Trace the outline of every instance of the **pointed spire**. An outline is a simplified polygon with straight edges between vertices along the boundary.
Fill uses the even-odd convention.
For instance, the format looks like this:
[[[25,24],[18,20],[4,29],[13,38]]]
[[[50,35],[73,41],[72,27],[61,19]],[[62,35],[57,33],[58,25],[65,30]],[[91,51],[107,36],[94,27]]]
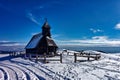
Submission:
[[[45,18],[45,22],[42,27],[42,34],[43,36],[47,36],[51,37],[50,28],[50,26],[47,21],[47,18]]]
[[[45,22],[42,27],[43,28],[50,28],[50,25],[48,23],[47,18],[45,18]]]
[[[47,18],[45,18],[45,25],[49,25],[48,22]]]

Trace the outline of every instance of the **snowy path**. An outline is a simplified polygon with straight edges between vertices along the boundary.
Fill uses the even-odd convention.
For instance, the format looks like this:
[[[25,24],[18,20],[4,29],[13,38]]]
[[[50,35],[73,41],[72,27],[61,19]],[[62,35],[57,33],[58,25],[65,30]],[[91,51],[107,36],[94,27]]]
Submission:
[[[12,70],[16,71],[16,77],[18,77],[13,80],[38,80],[42,78],[38,77],[38,75],[34,74],[36,73],[31,70],[28,70],[30,69],[26,67],[21,65],[15,64],[8,62],[6,63],[8,64],[3,64],[3,63],[1,64],[5,66],[3,67],[7,67],[11,69]],[[15,76],[9,75],[10,76],[13,78]],[[1,66],[1,65],[0,64],[0,66]],[[8,73],[9,73],[9,72],[8,71]]]
[[[32,72],[38,76],[38,78],[41,78],[41,76],[45,76],[47,79],[53,80],[53,79],[58,77],[62,79],[65,78],[61,75],[57,74],[51,70],[47,68],[44,66],[43,67],[41,63],[38,64],[33,62],[28,62],[29,64],[28,66],[27,64],[23,62],[23,63],[19,61],[16,61],[12,60],[12,63],[18,63],[18,65],[23,67],[28,68],[26,69]],[[39,75],[40,73],[41,75],[40,77]],[[25,64],[27,65],[24,65]]]
[[[2,68],[4,67],[0,67],[1,72],[2,70],[1,74],[1,78],[0,79],[3,80],[1,79],[5,80],[9,80],[8,72],[7,71]]]
[[[5,64],[1,64],[5,66],[3,67],[6,67],[10,68],[10,69],[15,71],[16,73],[17,79],[19,80],[23,80],[21,79],[27,80],[25,72],[18,67],[17,67],[13,65]],[[0,66],[1,66],[1,65],[0,64]]]
[[[4,78],[6,80],[18,80],[17,77],[16,72],[12,69],[4,66],[0,66],[0,67],[3,71],[5,73]]]

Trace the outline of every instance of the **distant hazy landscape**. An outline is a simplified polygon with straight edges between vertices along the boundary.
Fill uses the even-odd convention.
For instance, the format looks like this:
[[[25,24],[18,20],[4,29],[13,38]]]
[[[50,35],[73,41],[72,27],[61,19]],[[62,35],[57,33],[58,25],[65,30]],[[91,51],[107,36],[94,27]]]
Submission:
[[[60,45],[58,49],[60,50],[65,49],[73,50],[77,51],[86,50],[93,50],[102,51],[106,53],[119,53],[120,51],[120,47],[96,47],[82,46],[74,46],[76,45],[72,46],[74,45],[69,46],[65,45],[67,46],[63,45]],[[25,46],[0,46],[0,51],[24,51],[25,49],[24,50]]]
[[[95,47],[85,46],[60,46],[60,49],[67,49],[79,51],[84,50],[93,50],[102,51],[108,53],[119,53],[120,51],[120,47],[99,47],[93,46]]]

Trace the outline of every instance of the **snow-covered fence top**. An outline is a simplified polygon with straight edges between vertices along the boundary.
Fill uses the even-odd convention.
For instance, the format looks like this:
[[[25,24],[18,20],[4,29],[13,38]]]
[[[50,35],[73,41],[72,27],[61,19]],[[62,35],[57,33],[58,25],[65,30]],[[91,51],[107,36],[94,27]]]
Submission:
[[[100,52],[91,50],[87,50],[82,52],[83,53],[93,55],[98,55],[96,54],[100,55],[102,53]]]

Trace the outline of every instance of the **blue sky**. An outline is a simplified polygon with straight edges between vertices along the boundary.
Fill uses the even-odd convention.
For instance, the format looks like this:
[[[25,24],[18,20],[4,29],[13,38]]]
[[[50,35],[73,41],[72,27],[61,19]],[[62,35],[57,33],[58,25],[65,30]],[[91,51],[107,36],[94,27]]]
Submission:
[[[73,45],[92,46],[90,45],[99,46],[120,46],[120,0],[0,0],[0,45],[20,45],[28,43],[33,34],[40,32],[41,32],[41,26],[42,26],[44,22],[44,18],[47,18],[49,23],[51,27],[51,31],[53,39],[60,45]]]

